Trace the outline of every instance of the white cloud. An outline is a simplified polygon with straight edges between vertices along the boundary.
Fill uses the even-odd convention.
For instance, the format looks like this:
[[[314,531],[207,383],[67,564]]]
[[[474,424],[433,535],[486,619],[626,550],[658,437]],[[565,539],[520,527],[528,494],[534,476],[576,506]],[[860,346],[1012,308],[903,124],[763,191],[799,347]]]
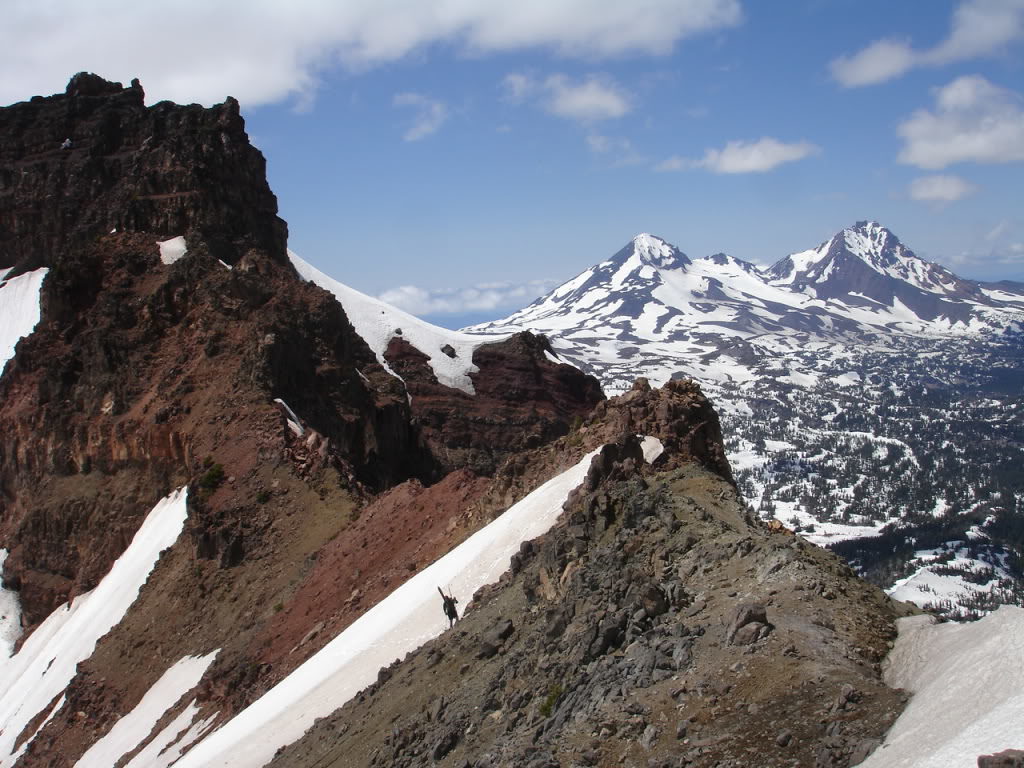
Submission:
[[[502,283],[488,283],[470,287],[450,289],[426,289],[410,285],[399,286],[380,293],[379,299],[417,316],[456,314],[472,311],[486,311],[498,309],[519,309],[550,290],[558,283],[554,280],[537,280],[522,284]]]
[[[976,191],[976,187],[960,177],[951,175],[933,175],[914,179],[909,186],[910,197],[915,200],[937,202],[950,202],[959,200],[972,194]]]
[[[152,101],[164,99],[211,104],[233,94],[247,107],[289,99],[312,100],[322,74],[338,66],[353,70],[395,61],[433,44],[447,44],[476,55],[537,49],[588,59],[628,54],[665,55],[686,37],[739,24],[742,15],[739,0],[635,0],[629,3],[595,3],[590,0],[509,3],[505,0],[368,0],[294,0],[290,3],[188,0],[106,0],[101,5],[59,0],[45,3],[17,0],[6,5],[0,32],[0,104],[62,90],[71,74],[83,69],[125,82],[139,76]]]
[[[646,159],[638,152],[629,139],[618,137],[611,137],[600,134],[593,133],[586,135],[586,142],[589,149],[596,154],[604,155],[611,158],[614,166],[636,165],[645,163]]]
[[[443,102],[426,97],[421,94],[408,92],[395,95],[393,103],[396,107],[412,107],[416,110],[413,123],[403,136],[404,140],[408,142],[419,140],[437,131],[446,120],[448,114],[447,107]]]
[[[561,73],[552,74],[541,80],[523,73],[510,73],[503,78],[501,85],[507,99],[514,103],[522,103],[528,99],[533,100],[548,112],[557,116],[585,123],[589,123],[621,117],[632,110],[632,98],[624,89],[608,76],[592,74],[576,81]]]
[[[925,66],[939,66],[979,57],[993,55],[1012,42],[1024,37],[1024,0],[967,0],[959,5],[953,13],[950,32],[947,38],[932,48],[920,50],[912,48],[908,42],[889,39],[877,40],[852,56],[841,56],[831,62],[830,66],[833,77],[846,88],[880,83],[899,76],[913,68]]]
[[[791,143],[785,143],[770,137],[764,137],[754,142],[729,141],[723,149],[707,149],[702,159],[694,162],[695,166],[703,167],[713,172],[733,174],[738,173],[766,172],[786,163],[797,161],[821,151],[819,147],[806,141]]]
[[[961,4],[954,12],[949,37],[936,47],[922,54],[923,62],[929,64],[945,64],[976,57],[990,55],[1012,42],[1024,36],[1024,0],[973,0]]]
[[[898,131],[905,143],[897,158],[903,163],[930,170],[938,170],[959,162],[1000,163],[1024,161],[1024,113],[1021,96],[1015,92],[996,86],[981,76],[963,76],[936,91],[936,110],[918,110],[899,126]]]
[[[609,79],[592,75],[580,82],[574,83],[564,74],[556,74],[548,77],[542,85],[546,94],[545,106],[548,111],[560,117],[587,122],[591,122],[620,117],[628,113],[631,108],[630,99],[626,92]]]
[[[883,82],[903,74],[914,65],[915,54],[906,42],[884,39],[873,43],[853,56],[842,56],[832,61],[830,65],[833,77],[846,87],[853,87]]]

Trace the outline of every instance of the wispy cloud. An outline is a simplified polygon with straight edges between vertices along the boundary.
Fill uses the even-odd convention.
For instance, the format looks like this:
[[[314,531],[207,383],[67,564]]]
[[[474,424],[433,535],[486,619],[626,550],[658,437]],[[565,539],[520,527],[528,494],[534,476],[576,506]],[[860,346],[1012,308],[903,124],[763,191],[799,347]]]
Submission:
[[[944,203],[960,200],[976,192],[977,188],[973,185],[960,177],[952,175],[933,175],[914,179],[909,186],[909,194],[912,199],[922,201]]]
[[[730,141],[722,149],[708,148],[700,159],[690,159],[675,154],[655,166],[656,171],[680,171],[695,168],[703,168],[712,172],[722,174],[760,173],[769,171],[781,165],[797,161],[821,152],[821,148],[807,141],[788,143],[769,137],[763,137],[756,141]]]
[[[535,280],[525,283],[488,283],[469,287],[449,289],[427,289],[405,284],[385,291],[377,298],[417,316],[456,314],[474,311],[486,311],[500,309],[519,309],[550,290],[558,283],[554,280]]]
[[[938,170],[960,162],[1003,163],[1024,161],[1024,111],[1020,94],[997,86],[980,76],[963,76],[937,90],[934,110],[918,110],[899,126],[898,131],[904,142],[898,157],[900,162],[929,170]]]
[[[413,123],[403,136],[404,140],[408,142],[417,141],[437,131],[445,121],[448,115],[447,106],[442,102],[417,93],[407,92],[394,95],[393,104],[397,107],[411,107],[415,110]]]
[[[164,99],[211,104],[231,93],[247,107],[289,99],[312,101],[324,73],[339,66],[353,71],[395,61],[435,44],[448,44],[477,55],[540,49],[588,60],[627,54],[666,55],[684,38],[736,25],[743,19],[739,0],[636,0],[630,3],[595,3],[590,0],[520,3],[497,0],[454,2],[447,0],[348,0],[336,3],[313,0],[251,4],[241,13],[237,3],[220,3],[108,0],[99,14],[90,3],[51,3],[17,2],[5,10],[0,31],[0,104],[62,90],[70,74],[85,68],[124,82],[139,76],[152,101]]]
[[[510,73],[503,78],[502,87],[506,98],[513,103],[522,103],[528,100],[533,100],[546,111],[560,117],[585,123],[591,123],[625,116],[632,108],[632,97],[625,89],[608,76],[592,74],[575,81],[564,74],[556,73],[540,79],[526,73]]]
[[[586,135],[586,143],[591,152],[609,157],[613,165],[620,166],[645,164],[647,160],[634,146],[630,140],[622,137],[612,137],[595,133]]]
[[[579,82],[574,83],[566,75],[556,74],[548,77],[545,81],[543,87],[547,95],[545,107],[548,111],[560,117],[587,122],[599,121],[625,116],[631,109],[630,98],[626,91],[610,79],[592,75]]]
[[[880,83],[900,76],[912,68],[943,65],[995,54],[1013,41],[1024,38],[1024,0],[966,0],[954,10],[949,36],[932,48],[916,49],[906,40],[890,39],[877,40],[855,54],[834,59],[830,65],[832,75],[844,87],[855,87]]]

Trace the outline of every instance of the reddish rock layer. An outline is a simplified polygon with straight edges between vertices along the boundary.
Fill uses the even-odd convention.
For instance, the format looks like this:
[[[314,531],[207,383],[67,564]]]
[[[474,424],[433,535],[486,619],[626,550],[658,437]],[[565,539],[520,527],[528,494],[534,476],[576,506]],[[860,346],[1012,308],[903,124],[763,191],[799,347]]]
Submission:
[[[499,343],[483,345],[475,350],[473,362],[477,370],[470,375],[475,391],[474,396],[439,384],[429,366],[427,356],[403,339],[393,337],[386,353],[387,362],[404,380],[412,398],[412,411],[423,442],[435,457],[442,472],[465,466],[480,474],[491,475],[504,459],[517,452],[538,447],[568,433],[573,424],[582,421],[604,397],[596,379],[571,366],[554,362],[548,355],[550,348],[546,339],[524,332]]]

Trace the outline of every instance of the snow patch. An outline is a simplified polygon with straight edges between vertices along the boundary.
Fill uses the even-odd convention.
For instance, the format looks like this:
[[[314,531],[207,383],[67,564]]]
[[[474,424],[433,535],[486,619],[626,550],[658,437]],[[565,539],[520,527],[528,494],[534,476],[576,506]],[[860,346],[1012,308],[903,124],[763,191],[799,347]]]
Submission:
[[[428,357],[428,362],[439,383],[471,394],[475,393],[469,374],[479,370],[472,362],[473,353],[478,346],[505,340],[511,334],[489,335],[449,331],[425,322],[384,302],[366,295],[333,279],[303,260],[293,252],[288,251],[289,257],[299,275],[332,293],[338,300],[357,333],[370,347],[383,367],[398,378],[387,364],[384,355],[390,341],[396,337],[403,338]],[[453,358],[439,350],[449,344],[455,351]]]
[[[22,632],[21,623],[20,604],[17,592],[4,588],[0,583],[0,663],[11,656],[15,645]],[[8,555],[7,549],[0,549],[0,572],[2,574],[4,563]]]
[[[9,360],[14,356],[15,346],[20,339],[32,332],[40,318],[40,291],[48,269],[42,268],[0,282],[0,373]],[[5,275],[11,270],[5,270]]]
[[[909,617],[898,620],[899,635],[886,663],[885,681],[890,687],[907,689],[913,693],[910,703],[890,730],[882,746],[861,764],[861,768],[974,768],[978,756],[1020,747],[1024,742],[1024,609],[1005,605],[977,622],[934,624],[930,616]]]
[[[63,692],[75,674],[78,663],[90,657],[98,640],[120,621],[134,601],[164,549],[174,544],[186,520],[186,489],[182,488],[170,494],[155,505],[125,551],[95,589],[56,609],[25,642],[18,653],[6,659],[0,659],[0,768],[14,765],[13,753],[15,740],[29,722]]]
[[[219,652],[219,649],[201,657],[186,656],[170,667],[146,693],[133,710],[119,720],[104,737],[94,743],[75,764],[75,768],[107,768],[116,764],[121,757],[134,750],[147,738],[158,721],[182,696],[196,686]]]
[[[166,265],[172,265],[186,255],[187,251],[187,245],[184,236],[178,236],[168,240],[156,242],[160,251],[160,258],[162,263]]]

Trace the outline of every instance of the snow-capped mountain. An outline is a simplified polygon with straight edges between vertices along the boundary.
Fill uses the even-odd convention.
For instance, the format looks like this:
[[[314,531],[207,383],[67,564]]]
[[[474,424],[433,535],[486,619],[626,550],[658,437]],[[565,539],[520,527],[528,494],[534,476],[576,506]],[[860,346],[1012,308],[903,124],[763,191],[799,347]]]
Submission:
[[[692,261],[674,246],[650,234],[642,234],[608,260],[590,268],[508,318],[474,327],[475,331],[506,332],[526,328],[547,334],[566,357],[601,376],[607,388],[618,391],[629,387],[638,370],[658,383],[679,372],[712,381],[744,381],[756,374],[760,364],[813,343],[900,336],[937,338],[996,334],[1024,328],[1024,292],[1011,283],[996,287],[966,280],[915,255],[888,230],[875,222],[860,222],[813,249],[790,255],[765,270],[723,253]]]
[[[1020,543],[1015,533],[1024,512],[1024,481],[1015,469],[1024,458],[1024,414],[1018,398],[1024,379],[1024,287],[1016,283],[974,283],[917,256],[891,232],[875,222],[859,222],[812,249],[793,254],[764,269],[724,254],[692,260],[663,240],[643,233],[608,260],[590,268],[510,317],[472,329],[495,332],[528,329],[546,334],[558,355],[599,377],[607,392],[625,391],[639,375],[659,384],[676,377],[695,377],[712,396],[720,410],[734,473],[751,507],[799,529],[818,544],[838,546],[879,582],[889,586],[923,568],[943,579],[919,578],[912,582],[934,585],[915,593],[915,600],[956,614],[1020,598]]]

